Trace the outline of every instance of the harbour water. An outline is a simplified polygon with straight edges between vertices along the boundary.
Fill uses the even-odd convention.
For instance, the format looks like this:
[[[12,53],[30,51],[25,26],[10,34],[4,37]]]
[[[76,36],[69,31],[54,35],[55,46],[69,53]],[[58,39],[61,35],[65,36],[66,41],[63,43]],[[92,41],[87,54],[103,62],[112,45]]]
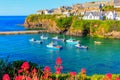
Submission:
[[[0,16],[0,31],[19,31],[24,30],[26,29],[22,26],[20,25],[23,24],[26,16]]]
[[[40,39],[40,36],[43,34],[33,34],[15,35],[0,35],[0,58],[2,59],[6,59],[9,55],[9,61],[20,60],[25,60],[30,61],[42,66],[49,66],[53,69],[51,70],[54,71],[55,61],[57,57],[61,57],[63,62],[63,68],[62,72],[66,72],[75,71],[79,72],[81,68],[86,68],[87,72],[88,75],[95,74],[104,74],[109,72],[112,73],[120,73],[120,40],[114,39],[104,39],[98,38],[80,37],[71,37],[73,38],[80,41],[81,44],[84,45],[88,46],[88,50],[77,49],[74,45],[70,45],[65,42],[57,42],[55,43],[63,46],[63,49],[61,50],[55,50],[49,49],[45,46],[52,41],[51,38],[52,37],[57,35],[58,36],[61,38],[63,38],[63,35],[54,34],[50,34],[46,33],[45,35],[49,36],[50,39],[44,41],[43,44],[40,44],[29,42],[29,39],[33,38],[38,39]],[[0,31],[4,31],[13,30],[12,26],[13,27],[14,27],[14,30],[25,30],[24,27],[18,26],[13,26],[16,24],[14,22],[11,24],[15,24],[13,25],[6,25],[8,24],[1,25],[2,23],[0,25]],[[94,44],[94,41],[98,41],[103,42],[99,45]],[[16,20],[18,25],[19,23],[19,19],[24,20],[24,18],[22,18],[22,19],[18,17]],[[64,36],[67,40],[68,39],[72,36]],[[24,21],[20,21],[20,25]],[[20,27],[20,29],[17,28]],[[5,28],[8,27],[7,29]],[[1,17],[0,19],[1,21]]]

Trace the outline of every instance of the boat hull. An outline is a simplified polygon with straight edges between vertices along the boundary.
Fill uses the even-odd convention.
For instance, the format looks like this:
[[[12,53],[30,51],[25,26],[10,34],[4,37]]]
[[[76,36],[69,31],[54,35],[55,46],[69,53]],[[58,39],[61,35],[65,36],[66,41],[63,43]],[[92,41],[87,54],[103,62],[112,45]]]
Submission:
[[[55,46],[47,45],[47,48],[58,50],[61,50],[62,48],[62,46]]]
[[[75,46],[76,48],[83,49],[88,49],[88,47],[86,46]]]

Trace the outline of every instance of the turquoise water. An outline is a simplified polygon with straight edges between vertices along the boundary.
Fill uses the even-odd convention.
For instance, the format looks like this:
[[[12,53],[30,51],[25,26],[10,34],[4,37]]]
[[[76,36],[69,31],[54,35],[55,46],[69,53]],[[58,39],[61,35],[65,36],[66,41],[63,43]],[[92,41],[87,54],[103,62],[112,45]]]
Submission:
[[[86,68],[87,70],[87,74],[89,75],[97,73],[98,74],[104,74],[109,72],[114,73],[120,73],[120,40],[112,39],[105,39],[95,38],[83,37],[85,38],[79,37],[71,37],[74,38],[77,40],[80,40],[81,44],[88,46],[89,49],[87,50],[76,49],[73,45],[70,45],[64,42],[55,42],[58,44],[63,46],[63,49],[59,51],[60,50],[55,50],[49,49],[45,46],[50,42],[51,42],[51,39],[44,41],[43,44],[38,44],[29,42],[29,39],[33,38],[38,39],[40,39],[40,35],[43,35],[41,34],[27,34],[25,35],[0,35],[0,58],[5,59],[9,56],[9,61],[20,60],[24,60],[31,61],[38,64],[42,66],[49,66],[53,69],[51,70],[54,71],[55,61],[57,57],[61,57],[63,61],[63,68],[62,72],[76,71],[79,72],[81,68]],[[0,31],[9,31],[20,30],[24,30],[26,29],[22,26],[18,26],[17,24],[23,24],[25,19],[25,17],[14,16],[10,16],[6,17],[2,16],[0,18]],[[100,45],[95,45],[94,43],[95,39],[96,41],[100,41],[103,43]],[[50,38],[54,36],[57,36],[54,34],[47,34]],[[58,36],[62,38],[64,36],[62,35],[58,35]],[[65,36],[67,40],[70,36]]]
[[[43,44],[38,44],[29,42],[29,39],[33,38],[37,39],[41,39],[39,38],[41,34],[28,34],[26,35],[1,35],[0,38],[0,58],[7,58],[8,55],[9,57],[9,61],[18,60],[24,60],[31,61],[43,66],[50,66],[54,72],[55,59],[58,57],[61,57],[63,61],[63,68],[64,66],[63,72],[75,71],[79,72],[81,68],[86,68],[87,70],[87,74],[90,75],[95,73],[100,74],[104,74],[109,72],[114,73],[120,73],[120,40],[107,39],[91,38],[85,37],[87,38],[75,37],[71,37],[74,38],[77,40],[81,40],[79,41],[84,45],[86,45],[90,48],[87,50],[76,49],[73,45],[70,45],[64,42],[60,42],[56,43],[59,44],[63,46],[63,49],[61,50],[54,50],[46,48],[46,46],[50,41],[51,43],[51,39],[45,40]],[[95,40],[103,42],[102,43],[101,45],[95,45],[94,42]],[[50,37],[51,37],[55,36],[55,34],[46,34]],[[71,38],[68,36],[66,36],[66,38]],[[59,35],[59,37],[62,37],[62,35]]]
[[[23,24],[26,17],[27,16],[0,16],[0,31],[13,31],[24,30],[26,29],[22,26],[18,26],[18,25]]]

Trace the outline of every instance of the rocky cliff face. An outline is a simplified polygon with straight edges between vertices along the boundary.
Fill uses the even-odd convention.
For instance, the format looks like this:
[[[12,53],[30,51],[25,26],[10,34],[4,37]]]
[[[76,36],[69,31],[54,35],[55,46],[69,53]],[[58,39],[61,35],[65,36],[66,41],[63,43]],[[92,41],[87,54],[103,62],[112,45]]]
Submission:
[[[70,28],[66,33],[66,35],[79,36],[83,36],[83,31]]]
[[[50,33],[60,33],[61,30],[58,28],[56,22],[50,19],[43,19],[38,21],[32,22],[31,22],[28,20],[25,21],[24,26],[27,28],[38,28],[45,29]]]
[[[84,24],[83,28],[84,29],[80,29],[74,28],[71,24],[69,28],[65,29],[63,29],[63,30],[58,27],[56,21],[51,19],[40,19],[36,20],[36,18],[34,21],[30,21],[30,19],[26,19],[24,25],[26,28],[34,28],[32,29],[36,28],[41,29],[41,28],[47,30],[47,32],[52,33],[60,33],[68,35],[77,36],[84,36],[88,35],[97,37],[108,38],[119,38],[120,40],[120,31],[117,29],[119,29],[118,25],[114,25],[119,23],[115,23],[111,26],[113,27],[109,27],[110,25],[107,26],[105,23],[104,26],[99,26],[95,27],[93,26],[86,28],[84,28],[85,26]],[[91,25],[88,25],[92,23],[92,22],[90,23],[89,21],[88,23],[85,21],[88,27],[89,26]],[[101,25],[104,23],[99,24]],[[78,26],[79,28],[79,25]],[[107,28],[108,27],[110,28]],[[108,30],[109,29],[111,30]]]
[[[105,36],[109,38],[115,38],[120,39],[120,32],[116,31],[111,31],[113,32],[106,33]]]

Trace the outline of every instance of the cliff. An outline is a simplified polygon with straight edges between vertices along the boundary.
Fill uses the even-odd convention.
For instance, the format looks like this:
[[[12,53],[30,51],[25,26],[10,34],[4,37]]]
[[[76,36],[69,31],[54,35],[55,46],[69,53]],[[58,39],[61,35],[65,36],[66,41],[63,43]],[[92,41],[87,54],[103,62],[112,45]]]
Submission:
[[[33,29],[35,28],[40,29],[44,29],[48,31],[50,33],[59,33],[67,35],[80,36],[89,36],[96,37],[111,38],[120,38],[120,21],[110,20],[100,21],[102,20],[82,20],[77,18],[79,17],[60,17],[60,15],[31,15],[27,17],[25,21],[24,25],[27,29],[31,28]]]
[[[51,17],[47,16],[39,16],[35,15],[31,15],[27,17],[25,21],[24,25],[27,29],[31,28],[34,29],[35,28],[40,29],[44,29],[51,33],[59,33],[60,31],[60,29],[58,28],[56,23]]]

